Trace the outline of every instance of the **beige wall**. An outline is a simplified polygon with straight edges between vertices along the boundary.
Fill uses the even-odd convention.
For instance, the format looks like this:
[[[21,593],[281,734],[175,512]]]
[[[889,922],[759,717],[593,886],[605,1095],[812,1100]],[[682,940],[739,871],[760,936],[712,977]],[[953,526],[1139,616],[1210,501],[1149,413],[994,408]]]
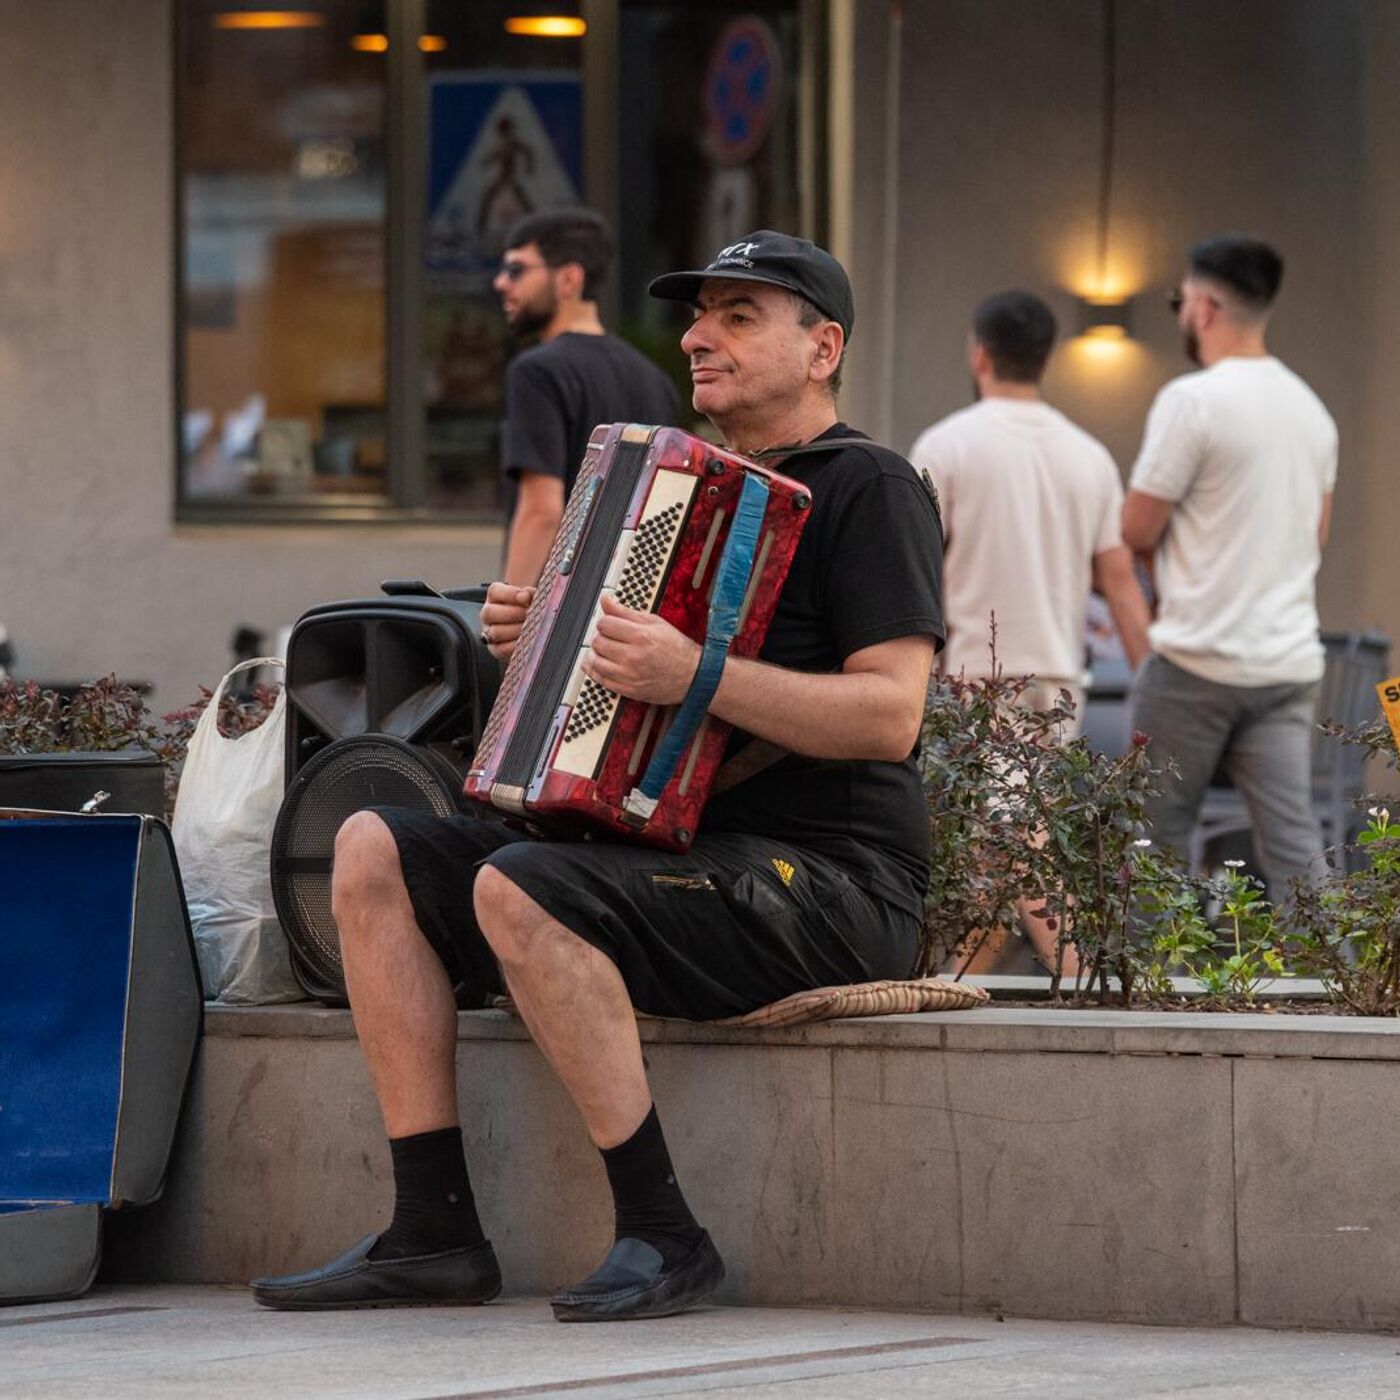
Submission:
[[[1118,348],[1065,343],[1052,363],[1045,388],[1052,400],[1104,440],[1126,472],[1136,452],[1145,413],[1158,387],[1187,368],[1164,299],[1181,272],[1188,243],[1211,232],[1251,230],[1279,244],[1289,264],[1273,330],[1274,349],[1317,389],[1339,422],[1343,449],[1336,536],[1319,581],[1325,626],[1380,625],[1400,638],[1400,605],[1369,577],[1363,524],[1389,489],[1366,434],[1373,411],[1362,371],[1369,357],[1395,365],[1400,348],[1394,315],[1369,348],[1357,333],[1377,290],[1361,258],[1381,214],[1395,230],[1396,199],[1383,211],[1367,193],[1378,163],[1367,163],[1362,63],[1371,7],[1394,21],[1396,6],[1349,0],[1118,0],[1118,129],[1110,227],[1109,276],[1134,299],[1134,338]],[[969,313],[980,296],[1019,285],[1046,296],[1072,331],[1075,294],[1093,291],[1102,103],[1102,0],[914,0],[904,6],[899,231],[902,308],[896,335],[893,437],[905,449],[922,426],[968,401],[963,342]],[[1394,102],[1400,67],[1390,66],[1390,92],[1373,83],[1375,103]]]
[[[173,309],[172,114],[169,0],[0,0],[0,560],[0,618],[14,638],[24,674],[75,679],[111,671],[156,682],[156,706],[173,709],[220,675],[233,627],[243,622],[271,631],[316,602],[374,592],[383,577],[425,577],[446,586],[477,582],[493,572],[500,532],[488,529],[179,527],[173,524]]]
[[[1333,551],[1354,553],[1353,573],[1360,614],[1379,619],[1391,636],[1400,641],[1400,156],[1400,5],[1375,0],[1367,33],[1365,87],[1366,103],[1366,180],[1361,214],[1363,219],[1361,312],[1355,337],[1359,348],[1356,373],[1359,403],[1358,444],[1361,457],[1356,498],[1350,502]],[[1400,672],[1400,644],[1393,656],[1392,673]]]
[[[158,682],[157,704],[175,706],[217,675],[237,622],[273,629],[315,602],[372,591],[380,577],[415,575],[454,585],[490,574],[499,540],[492,529],[176,527],[172,518],[173,239],[169,0],[0,0],[0,619],[14,635],[25,672],[63,679],[114,669]],[[1384,0],[1120,0],[1120,125],[1111,268],[1137,296],[1135,340],[1107,358],[1067,345],[1047,382],[1051,396],[1130,462],[1151,394],[1183,366],[1162,301],[1191,238],[1218,228],[1252,228],[1279,241],[1291,263],[1275,329],[1277,350],[1315,385],[1339,419],[1344,447],[1336,532],[1321,584],[1327,626],[1378,625],[1400,638],[1400,605],[1389,561],[1400,515],[1391,462],[1400,454],[1400,270],[1391,247],[1400,228],[1400,5]],[[854,28],[850,208],[843,222],[860,308],[845,401],[850,416],[905,448],[921,426],[967,401],[963,328],[979,295],[1018,283],[1048,295],[1066,320],[1092,266],[1099,121],[1100,0],[907,0],[895,29],[886,0],[837,0]],[[897,38],[898,105],[885,102],[893,39]],[[884,156],[897,152],[898,198],[888,199]]]

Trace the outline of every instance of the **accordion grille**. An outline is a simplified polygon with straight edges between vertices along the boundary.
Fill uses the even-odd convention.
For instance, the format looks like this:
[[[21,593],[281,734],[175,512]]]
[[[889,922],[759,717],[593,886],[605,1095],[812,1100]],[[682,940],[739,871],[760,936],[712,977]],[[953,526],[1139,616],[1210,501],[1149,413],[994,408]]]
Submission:
[[[544,567],[535,596],[506,669],[478,748],[477,766],[494,753],[509,719],[515,710],[517,696],[524,681],[529,659],[533,653],[545,620],[544,600],[556,578],[566,542],[572,538],[581,512],[592,496],[587,487],[596,474],[597,458],[585,460],[570,496],[559,528]]]

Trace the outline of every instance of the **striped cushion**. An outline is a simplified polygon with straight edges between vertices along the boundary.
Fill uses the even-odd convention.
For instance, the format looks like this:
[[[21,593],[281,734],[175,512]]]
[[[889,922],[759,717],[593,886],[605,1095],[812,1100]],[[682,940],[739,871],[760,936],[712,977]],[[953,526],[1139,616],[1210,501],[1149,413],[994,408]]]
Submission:
[[[932,977],[907,981],[887,980],[805,990],[745,1014],[704,1023],[722,1026],[774,1026],[843,1018],[971,1009],[989,1001],[988,991],[968,984]],[[518,1011],[510,997],[498,996],[491,1001],[494,1008],[518,1017]],[[665,1019],[638,1012],[638,1019]]]
[[[712,1024],[731,1026],[768,1026],[855,1017],[969,1009],[987,1002],[990,996],[984,989],[939,978],[924,978],[904,981],[888,980],[820,988],[803,991],[740,1016],[723,1019]]]

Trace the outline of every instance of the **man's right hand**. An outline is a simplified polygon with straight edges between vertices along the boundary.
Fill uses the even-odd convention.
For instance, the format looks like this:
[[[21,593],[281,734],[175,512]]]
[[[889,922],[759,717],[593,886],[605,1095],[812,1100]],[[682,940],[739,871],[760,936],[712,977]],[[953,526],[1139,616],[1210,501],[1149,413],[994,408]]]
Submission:
[[[520,587],[502,582],[493,582],[488,587],[486,599],[481,612],[482,636],[492,654],[504,664],[512,653],[521,630],[527,610],[536,590],[532,587]]]

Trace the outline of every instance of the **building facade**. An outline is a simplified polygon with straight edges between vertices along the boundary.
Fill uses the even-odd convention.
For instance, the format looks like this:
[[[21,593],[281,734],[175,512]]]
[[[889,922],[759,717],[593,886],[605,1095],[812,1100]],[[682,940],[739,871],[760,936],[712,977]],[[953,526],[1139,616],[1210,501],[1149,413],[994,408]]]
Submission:
[[[502,547],[495,479],[501,335],[486,285],[509,216],[577,196],[608,211],[619,229],[621,261],[605,307],[609,321],[682,375],[675,320],[643,296],[650,275],[703,256],[730,231],[769,222],[822,237],[851,267],[858,311],[842,402],[845,418],[904,450],[924,425],[968,400],[963,344],[970,309],[985,293],[1019,285],[1046,295],[1072,331],[1083,295],[1130,298],[1130,335],[1116,342],[1070,338],[1055,358],[1046,392],[1130,465],[1152,394],[1185,366],[1165,303],[1191,241],[1210,232],[1247,229],[1278,243],[1289,263],[1273,337],[1277,352],[1315,386],[1340,423],[1342,456],[1334,529],[1320,584],[1324,627],[1400,630],[1392,541],[1399,528],[1400,272],[1386,245],[1400,224],[1400,9],[1382,0],[939,0],[814,0],[724,5],[616,1],[550,8],[585,21],[585,37],[513,39],[504,23],[540,6],[417,0],[301,7],[324,20],[299,34],[219,27],[252,5],[196,0],[0,0],[0,619],[15,640],[17,673],[60,681],[114,671],[154,683],[156,709],[175,708],[219,676],[240,623],[273,635],[311,604],[372,593],[382,577],[419,577],[451,587],[491,577]]]

